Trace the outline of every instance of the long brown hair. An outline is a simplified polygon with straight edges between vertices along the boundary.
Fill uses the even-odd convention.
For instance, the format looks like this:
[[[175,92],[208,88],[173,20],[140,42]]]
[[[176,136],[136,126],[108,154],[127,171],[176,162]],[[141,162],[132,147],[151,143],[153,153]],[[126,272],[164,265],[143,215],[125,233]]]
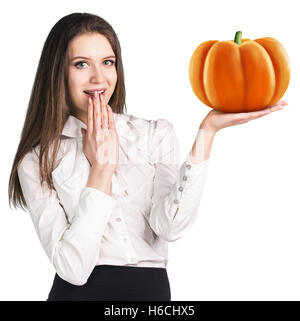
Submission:
[[[27,153],[37,146],[39,147],[39,171],[41,186],[45,180],[49,189],[54,189],[51,173],[54,169],[56,159],[61,141],[60,136],[65,123],[71,113],[69,96],[67,84],[67,75],[68,61],[67,52],[69,43],[75,36],[90,32],[97,32],[106,37],[110,44],[116,57],[117,82],[113,95],[108,102],[114,113],[123,113],[124,107],[127,110],[125,102],[125,88],[123,67],[121,55],[121,50],[118,38],[111,25],[99,16],[87,13],[73,13],[62,18],[53,26],[44,44],[38,66],[30,98],[18,148],[13,163],[9,181],[8,194],[10,208],[12,203],[15,208],[20,207],[21,209],[28,208],[19,181],[17,170],[19,164]]]

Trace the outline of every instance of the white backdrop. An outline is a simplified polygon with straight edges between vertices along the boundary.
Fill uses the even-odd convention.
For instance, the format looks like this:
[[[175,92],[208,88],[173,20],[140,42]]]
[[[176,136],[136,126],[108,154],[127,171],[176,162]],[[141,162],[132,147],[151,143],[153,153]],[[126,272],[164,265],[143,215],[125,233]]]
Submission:
[[[169,263],[167,267],[171,286],[172,300],[300,300],[299,226],[300,222],[299,187],[300,176],[299,125],[300,116],[297,89],[299,93],[299,14],[295,0],[275,1],[252,0],[248,1],[165,1],[121,1],[77,0],[44,2],[27,0],[2,3],[3,15],[1,21],[1,94],[3,114],[1,132],[3,153],[1,159],[1,211],[0,234],[1,253],[0,278],[0,300],[46,300],[55,272],[40,244],[29,214],[20,210],[11,210],[8,204],[8,179],[20,136],[38,62],[44,42],[51,28],[61,17],[74,12],[86,12],[99,15],[109,22],[117,33],[121,44],[127,94],[126,104],[129,114],[148,119],[166,118],[173,123],[180,143],[182,162],[192,146],[201,122],[210,109],[200,102],[190,87],[188,72],[189,60],[195,48],[205,40],[233,40],[236,31],[241,30],[244,38],[254,39],[267,36],[276,38],[285,46],[291,61],[291,83],[282,99],[289,103],[284,109],[248,123],[224,129],[217,133],[211,153],[209,170],[197,219],[190,231],[180,239],[169,244]]]

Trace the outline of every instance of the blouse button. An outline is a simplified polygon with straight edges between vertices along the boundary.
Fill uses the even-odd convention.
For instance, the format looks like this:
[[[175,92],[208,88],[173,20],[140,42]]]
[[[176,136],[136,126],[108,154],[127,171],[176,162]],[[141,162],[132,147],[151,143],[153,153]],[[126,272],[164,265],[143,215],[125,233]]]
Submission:
[[[186,169],[191,169],[191,165],[189,164],[185,166],[188,168]]]
[[[183,176],[183,180],[186,181],[187,180],[187,176]]]
[[[121,221],[121,218],[117,217],[119,218],[116,218],[116,221],[119,222]]]
[[[177,204],[180,202],[176,199],[174,199],[174,203]]]
[[[183,191],[183,187],[181,186],[177,189],[181,192]]]

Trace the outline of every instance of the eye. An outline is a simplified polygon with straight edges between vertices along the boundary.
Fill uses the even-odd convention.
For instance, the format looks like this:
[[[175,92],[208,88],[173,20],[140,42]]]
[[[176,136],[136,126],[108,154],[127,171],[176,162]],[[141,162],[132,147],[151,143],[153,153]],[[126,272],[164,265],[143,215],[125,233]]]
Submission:
[[[80,61],[76,63],[75,64],[74,66],[76,67],[81,64],[86,64],[86,62],[84,61]],[[106,60],[103,62],[107,62],[107,61],[111,62],[111,65],[109,66],[111,66],[115,64],[115,61],[113,60]],[[82,68],[77,68],[80,69],[84,69]]]
[[[113,60],[105,60],[105,62],[108,61],[112,63],[111,65],[114,65],[115,61]]]
[[[77,67],[79,64],[85,63],[87,62],[81,61],[78,62],[74,64],[76,65],[73,65]],[[81,69],[83,68],[78,68]]]

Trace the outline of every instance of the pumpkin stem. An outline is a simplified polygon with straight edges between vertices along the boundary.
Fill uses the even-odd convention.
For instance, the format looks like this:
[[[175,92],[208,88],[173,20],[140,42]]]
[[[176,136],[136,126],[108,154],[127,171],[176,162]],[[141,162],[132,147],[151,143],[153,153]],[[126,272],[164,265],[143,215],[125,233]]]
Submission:
[[[234,41],[236,44],[241,45],[242,36],[242,32],[241,31],[237,31],[235,35]]]

